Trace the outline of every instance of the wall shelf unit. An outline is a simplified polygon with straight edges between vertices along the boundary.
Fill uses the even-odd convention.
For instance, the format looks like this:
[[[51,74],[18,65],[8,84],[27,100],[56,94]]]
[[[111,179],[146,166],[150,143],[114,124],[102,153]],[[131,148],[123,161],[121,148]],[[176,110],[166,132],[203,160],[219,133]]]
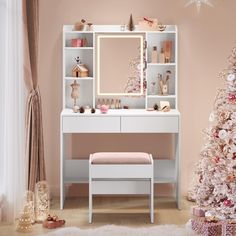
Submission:
[[[114,97],[121,99],[121,103],[127,105],[127,104],[132,108],[137,109],[135,108],[144,109],[151,108],[155,103],[159,104],[161,100],[169,101],[172,109],[178,109],[178,97],[177,93],[178,77],[178,52],[177,48],[178,42],[178,37],[177,27],[173,25],[168,25],[165,31],[161,32],[157,31],[121,31],[119,25],[94,25],[93,31],[73,31],[73,25],[64,25],[63,30],[63,92],[65,96],[63,96],[63,108],[71,108],[71,102],[65,97],[69,97],[71,90],[70,84],[67,82],[69,81],[73,82],[73,79],[83,82],[88,81],[88,86],[91,91],[86,95],[91,97],[87,99],[82,98],[82,94],[78,105],[96,107],[97,96],[95,91],[96,83],[96,68],[95,64],[96,56],[96,34],[107,33],[135,34],[140,33],[144,36],[144,40],[148,43],[145,52],[147,63],[146,75],[147,89],[143,97],[135,98],[137,99],[118,96]],[[164,41],[168,40],[172,42],[172,46],[171,63],[151,63],[151,56],[152,48],[156,46],[159,55]],[[75,57],[79,56],[81,60],[89,69],[89,77],[85,78],[77,78],[71,76],[71,70],[76,64]],[[171,77],[168,83],[168,96],[161,96],[157,77],[159,73],[165,76],[166,71],[171,71]],[[86,38],[87,42],[87,47],[71,47],[71,39]],[[155,89],[151,88],[155,82]],[[81,86],[87,86],[84,82]],[[89,81],[92,80],[92,87]],[[81,93],[82,93],[82,88],[80,88]],[[109,99],[112,96],[108,96]]]

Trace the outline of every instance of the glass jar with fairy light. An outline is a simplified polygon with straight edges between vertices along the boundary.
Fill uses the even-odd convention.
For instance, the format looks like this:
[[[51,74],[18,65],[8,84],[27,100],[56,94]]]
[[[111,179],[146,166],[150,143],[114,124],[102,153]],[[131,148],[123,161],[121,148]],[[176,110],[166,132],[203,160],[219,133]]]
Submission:
[[[46,181],[41,181],[37,183],[35,189],[35,214],[36,222],[43,222],[47,217],[49,213],[50,207],[50,206],[49,187]]]
[[[34,193],[31,191],[26,191],[24,197],[24,208],[26,207],[28,212],[30,216],[30,220],[31,224],[35,223],[35,200]]]

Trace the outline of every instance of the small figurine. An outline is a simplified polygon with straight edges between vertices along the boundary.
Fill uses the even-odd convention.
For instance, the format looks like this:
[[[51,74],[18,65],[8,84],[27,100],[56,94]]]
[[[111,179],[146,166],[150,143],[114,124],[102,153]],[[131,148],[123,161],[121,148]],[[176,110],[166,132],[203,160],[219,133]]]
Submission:
[[[82,18],[80,22],[76,22],[74,26],[74,30],[79,31],[80,31],[84,30],[85,22],[87,22],[83,19]]]
[[[135,26],[134,25],[132,14],[131,14],[129,19],[128,28],[129,31],[134,31]]]
[[[71,98],[74,99],[74,108],[76,105],[76,101],[79,97],[79,89],[80,85],[78,84],[76,80],[74,80],[74,81],[70,86],[72,87]]]
[[[164,26],[160,21],[158,24],[158,31],[162,31],[161,32],[165,30],[166,28],[165,24]]]
[[[85,64],[82,63],[79,57],[79,56],[75,58],[75,60],[77,64],[73,67],[72,72],[72,76],[75,77],[88,77],[89,73],[89,71]]]
[[[154,110],[158,111],[159,108],[157,104],[155,103],[153,107]]]
[[[85,111],[85,109],[82,105],[79,110],[80,113],[84,113]]]

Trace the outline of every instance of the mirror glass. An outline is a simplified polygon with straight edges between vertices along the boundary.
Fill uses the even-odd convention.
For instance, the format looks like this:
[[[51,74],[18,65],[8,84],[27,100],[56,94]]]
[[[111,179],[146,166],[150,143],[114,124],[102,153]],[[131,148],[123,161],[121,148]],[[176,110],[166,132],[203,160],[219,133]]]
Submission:
[[[96,47],[96,67],[97,95],[123,95],[138,96],[143,95],[143,35],[114,34],[98,34],[96,40],[97,40]]]

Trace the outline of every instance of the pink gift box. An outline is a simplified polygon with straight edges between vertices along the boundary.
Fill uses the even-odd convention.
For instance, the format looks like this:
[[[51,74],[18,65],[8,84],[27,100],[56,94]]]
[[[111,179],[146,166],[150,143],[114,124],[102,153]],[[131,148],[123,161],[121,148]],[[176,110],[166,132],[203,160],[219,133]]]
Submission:
[[[231,223],[228,221],[226,221],[222,226],[222,236],[235,236],[236,234],[236,225],[235,223]]]
[[[82,47],[83,45],[83,40],[78,38],[79,39],[72,39],[71,42],[72,47]]]
[[[208,222],[204,219],[206,218],[196,218],[191,220],[192,229],[197,233],[202,235],[203,236],[221,236],[222,234],[222,222],[215,222],[217,223],[212,222]]]
[[[200,208],[202,207],[193,206],[191,209],[191,214],[195,216],[202,217],[206,216],[205,215],[206,209]]]

